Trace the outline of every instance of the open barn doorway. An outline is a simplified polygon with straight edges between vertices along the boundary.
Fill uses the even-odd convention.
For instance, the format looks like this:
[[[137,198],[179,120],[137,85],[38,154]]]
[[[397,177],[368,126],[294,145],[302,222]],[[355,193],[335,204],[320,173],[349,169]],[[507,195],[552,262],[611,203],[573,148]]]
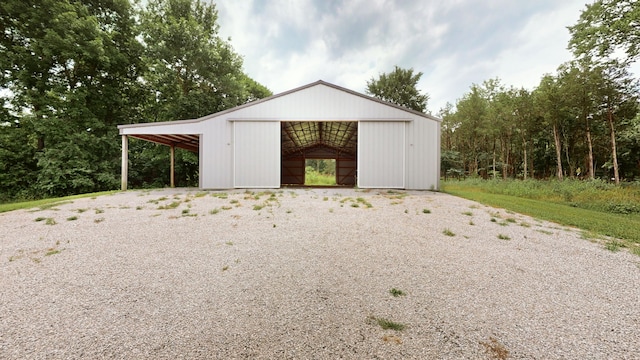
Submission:
[[[335,159],[305,159],[305,186],[334,186],[337,184],[336,179],[335,165],[336,163]]]
[[[281,186],[289,186],[318,185],[308,182],[307,167],[316,165],[319,171],[321,162],[329,161],[332,166],[335,180],[334,184],[319,184],[323,186],[356,186],[358,122],[354,121],[282,121],[281,126]]]

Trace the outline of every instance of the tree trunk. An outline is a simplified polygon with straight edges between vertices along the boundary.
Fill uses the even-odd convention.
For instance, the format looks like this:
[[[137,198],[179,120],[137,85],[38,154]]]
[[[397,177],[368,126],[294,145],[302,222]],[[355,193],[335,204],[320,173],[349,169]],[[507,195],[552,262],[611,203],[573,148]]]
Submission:
[[[586,133],[589,153],[588,154],[588,162],[589,160],[588,169],[588,177],[593,180],[595,175],[594,174],[594,169],[593,148],[591,134],[589,121],[588,116],[585,116],[586,126]]]
[[[527,154],[527,142],[525,137],[523,133],[522,139],[523,141],[523,158],[524,162],[523,179],[526,180],[527,180],[528,163]]]
[[[494,138],[493,145],[493,155],[492,162],[493,160],[492,169],[492,179],[494,179],[495,181],[496,175],[496,149],[495,140]]]
[[[553,124],[553,131],[555,147],[556,152],[557,170],[557,176],[558,180],[563,180],[562,157],[562,153],[560,137],[557,126],[557,124]]]
[[[613,120],[613,114],[611,109],[609,106],[608,111],[608,120],[610,127],[611,137],[612,155],[614,174],[614,180],[617,185],[620,181],[617,157],[616,141],[615,136],[615,128]]]

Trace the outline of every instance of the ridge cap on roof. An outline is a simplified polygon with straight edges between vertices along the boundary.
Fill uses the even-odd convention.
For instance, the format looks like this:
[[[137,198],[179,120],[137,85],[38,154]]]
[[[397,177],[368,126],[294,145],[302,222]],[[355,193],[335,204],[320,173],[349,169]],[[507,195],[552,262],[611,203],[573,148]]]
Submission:
[[[429,119],[440,122],[443,121],[436,117],[386,101],[334,84],[320,79],[317,81],[304,85],[276,94],[231,108],[207,115],[194,119],[168,121],[174,123],[178,121],[191,122],[200,122],[223,115],[228,113],[259,104],[303,90],[319,85],[323,85],[356,96],[404,111]]]

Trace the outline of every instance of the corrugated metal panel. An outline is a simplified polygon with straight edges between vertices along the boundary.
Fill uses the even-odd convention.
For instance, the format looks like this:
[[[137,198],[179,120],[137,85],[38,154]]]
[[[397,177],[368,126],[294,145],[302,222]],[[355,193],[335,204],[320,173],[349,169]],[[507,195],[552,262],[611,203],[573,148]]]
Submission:
[[[204,123],[203,134],[200,139],[201,143],[201,150],[199,155],[202,168],[200,173],[201,187],[207,189],[227,189],[233,187],[233,165],[232,161],[233,157],[232,138],[232,123],[224,121],[214,121]]]
[[[234,187],[239,188],[280,188],[280,162],[281,158],[280,151],[280,123],[276,121],[270,122],[253,122],[235,121],[234,126]]]
[[[440,145],[440,123],[433,121],[429,121],[425,119],[418,118],[414,121],[407,124],[406,136],[407,142],[406,146],[407,151],[406,162],[407,170],[406,189],[439,190]]]
[[[412,119],[415,115],[409,112],[354,95],[323,85],[313,87],[249,107],[239,109],[223,115],[230,119],[258,119],[292,121],[305,121],[312,120],[319,121],[374,120],[387,120],[392,119],[405,120]]]
[[[362,188],[405,188],[405,122],[359,122],[359,129],[358,154],[358,186]]]

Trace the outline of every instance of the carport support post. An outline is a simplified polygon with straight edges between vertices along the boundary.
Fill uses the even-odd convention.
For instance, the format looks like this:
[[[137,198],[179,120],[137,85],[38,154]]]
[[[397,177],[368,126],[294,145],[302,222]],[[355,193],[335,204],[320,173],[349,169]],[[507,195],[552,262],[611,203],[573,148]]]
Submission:
[[[175,145],[171,143],[170,150],[170,187],[173,188],[175,187]]]
[[[128,170],[128,135],[122,135],[122,152],[121,175],[121,190],[127,190]]]

